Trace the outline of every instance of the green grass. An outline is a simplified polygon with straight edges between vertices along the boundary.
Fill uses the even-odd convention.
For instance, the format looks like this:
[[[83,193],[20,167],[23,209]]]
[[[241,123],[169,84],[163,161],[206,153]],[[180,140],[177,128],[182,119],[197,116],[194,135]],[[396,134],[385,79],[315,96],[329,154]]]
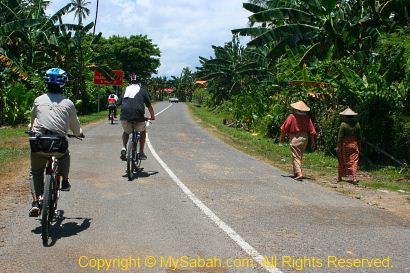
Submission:
[[[0,139],[8,137],[22,136],[26,135],[24,133],[27,129],[27,127],[19,126],[20,127],[4,128],[0,128]]]
[[[108,110],[104,110],[106,111],[101,111],[98,113],[94,113],[87,115],[79,116],[80,122],[83,125],[106,118],[108,117]]]
[[[2,166],[7,163],[11,161],[19,158],[24,155],[26,155],[27,149],[19,148],[0,148],[0,166]]]
[[[241,129],[228,127],[222,123],[224,116],[219,113],[210,112],[207,108],[192,104],[188,104],[194,116],[200,119],[205,127],[209,128],[214,131],[226,142],[247,153],[270,162],[273,165],[282,169],[287,172],[291,172],[291,157],[288,145],[282,146],[276,143],[271,139],[260,135],[256,135]],[[360,173],[367,174],[363,179],[359,176],[360,184],[367,187],[377,189],[384,189],[394,191],[403,190],[410,194],[410,178],[408,169],[405,173],[401,168],[389,166],[381,166],[377,168],[360,168]],[[321,179],[327,181],[335,180],[337,177],[337,171],[338,163],[337,158],[324,155],[322,152],[318,151],[313,153],[306,153],[304,156],[303,167],[305,175],[313,180]]]

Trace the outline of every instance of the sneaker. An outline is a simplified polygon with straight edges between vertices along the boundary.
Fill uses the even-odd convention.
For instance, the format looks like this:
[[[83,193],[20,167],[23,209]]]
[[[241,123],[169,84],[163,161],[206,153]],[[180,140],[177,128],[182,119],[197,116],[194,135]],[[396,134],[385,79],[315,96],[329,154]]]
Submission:
[[[32,207],[29,211],[29,217],[38,217],[40,213],[40,209],[37,201],[33,201],[32,203]]]
[[[122,148],[121,153],[120,159],[124,161],[126,161],[126,149],[124,148]]]
[[[68,180],[63,180],[62,183],[61,187],[61,191],[70,191],[71,187],[71,186]]]
[[[146,153],[141,153],[139,157],[141,160],[146,160],[147,158],[148,157],[144,154]]]

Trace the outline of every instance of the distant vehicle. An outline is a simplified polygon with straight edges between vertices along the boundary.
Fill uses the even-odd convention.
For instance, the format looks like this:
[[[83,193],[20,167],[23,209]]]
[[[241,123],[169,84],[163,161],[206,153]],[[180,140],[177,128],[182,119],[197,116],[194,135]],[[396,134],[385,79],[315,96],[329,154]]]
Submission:
[[[176,97],[170,97],[169,100],[169,102],[174,103],[178,103],[179,101],[180,100]]]

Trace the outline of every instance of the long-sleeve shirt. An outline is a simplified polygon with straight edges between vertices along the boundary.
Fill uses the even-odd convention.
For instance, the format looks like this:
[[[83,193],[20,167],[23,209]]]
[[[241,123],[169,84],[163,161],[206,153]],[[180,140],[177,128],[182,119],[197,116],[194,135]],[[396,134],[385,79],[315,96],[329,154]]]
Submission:
[[[338,142],[341,143],[345,137],[353,137],[357,139],[359,141],[361,138],[361,130],[359,122],[352,122],[350,123],[346,122],[342,122],[339,128],[338,138]]]
[[[31,113],[32,130],[36,132],[43,132],[47,130],[62,136],[67,134],[69,129],[72,131],[74,135],[80,135],[81,131],[80,123],[77,115],[75,106],[72,101],[57,93],[50,93],[50,92],[40,96],[35,99]]]
[[[306,133],[312,135],[316,135],[316,131],[312,121],[310,117],[307,115],[302,115],[291,113],[287,118],[281,127],[281,130],[285,132],[286,134],[295,133]]]

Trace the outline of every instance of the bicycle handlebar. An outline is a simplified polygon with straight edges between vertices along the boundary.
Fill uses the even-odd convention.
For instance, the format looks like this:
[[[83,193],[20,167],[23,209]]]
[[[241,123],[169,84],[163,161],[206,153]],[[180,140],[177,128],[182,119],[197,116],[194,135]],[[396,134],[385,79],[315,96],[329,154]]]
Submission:
[[[68,134],[67,132],[66,136],[70,138],[76,138],[80,140],[83,140],[83,138],[77,136],[72,134]],[[25,133],[30,135],[31,136],[35,136],[36,134],[36,132],[32,131],[25,131]]]

